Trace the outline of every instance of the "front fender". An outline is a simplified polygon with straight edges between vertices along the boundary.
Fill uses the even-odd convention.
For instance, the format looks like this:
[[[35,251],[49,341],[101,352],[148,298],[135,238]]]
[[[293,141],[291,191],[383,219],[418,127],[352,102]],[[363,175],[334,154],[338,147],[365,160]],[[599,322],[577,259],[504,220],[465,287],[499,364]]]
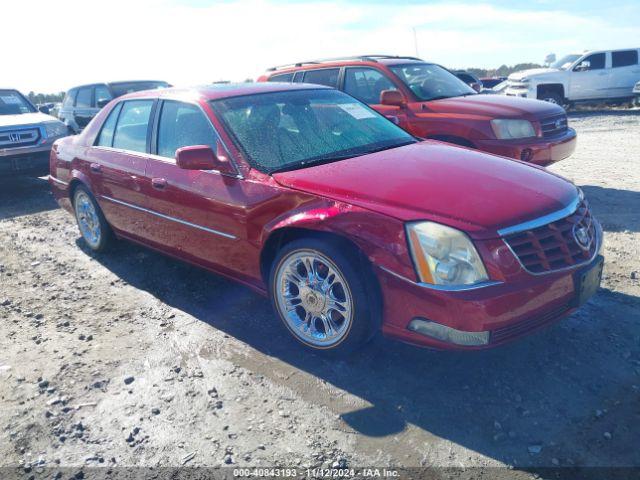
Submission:
[[[404,225],[402,221],[352,205],[327,199],[318,199],[286,212],[275,218],[264,227],[261,243],[265,246],[273,235],[280,233],[285,229],[293,229],[331,233],[345,238],[357,246],[373,265],[385,267],[409,278],[414,278],[415,274],[408,250],[404,229]]]

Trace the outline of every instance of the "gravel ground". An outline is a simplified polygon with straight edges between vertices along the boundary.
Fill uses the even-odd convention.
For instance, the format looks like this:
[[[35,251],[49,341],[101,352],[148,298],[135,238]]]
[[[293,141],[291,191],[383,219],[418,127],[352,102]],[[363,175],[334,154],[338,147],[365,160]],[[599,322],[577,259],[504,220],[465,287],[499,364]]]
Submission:
[[[0,467],[13,467],[1,472],[51,473],[59,470],[63,476],[99,471],[90,467],[270,466],[313,467],[454,467],[455,477],[528,478],[540,467],[640,467],[640,112],[575,112],[569,121],[579,132],[579,146],[573,157],[550,168],[581,185],[606,232],[604,287],[581,311],[552,328],[512,344],[480,353],[430,352],[380,338],[353,359],[328,361],[300,351],[281,329],[266,300],[239,285],[125,242],[109,255],[94,255],[83,247],[71,215],[58,209],[44,180],[36,179],[9,180],[0,185]],[[429,472],[433,478],[445,477],[444,469]]]

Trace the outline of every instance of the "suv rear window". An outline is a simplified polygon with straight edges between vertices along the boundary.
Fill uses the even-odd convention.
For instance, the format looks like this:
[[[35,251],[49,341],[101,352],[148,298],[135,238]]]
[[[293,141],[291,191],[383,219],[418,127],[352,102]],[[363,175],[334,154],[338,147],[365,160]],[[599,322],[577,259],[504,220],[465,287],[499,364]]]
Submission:
[[[274,75],[269,78],[268,81],[271,82],[293,82],[294,72],[290,72],[292,73],[287,73]]]
[[[71,89],[73,90],[69,90],[65,96],[63,103],[64,108],[65,107],[73,107],[73,106],[75,102],[75,98],[77,93],[77,89]]]
[[[76,107],[87,108],[92,107],[92,87],[88,87],[84,88],[80,88],[78,92],[76,103]]]
[[[314,70],[306,71],[304,75],[304,83],[318,84],[336,88],[338,83],[339,68],[332,68],[328,69]]]
[[[626,51],[622,51],[612,52],[612,68],[620,67],[629,66],[638,64],[638,50],[628,50]]]
[[[145,90],[150,90],[169,87],[169,84],[167,82],[159,81],[138,81],[134,82],[123,82],[113,83],[109,84],[113,93],[115,97],[118,97],[130,93]]]

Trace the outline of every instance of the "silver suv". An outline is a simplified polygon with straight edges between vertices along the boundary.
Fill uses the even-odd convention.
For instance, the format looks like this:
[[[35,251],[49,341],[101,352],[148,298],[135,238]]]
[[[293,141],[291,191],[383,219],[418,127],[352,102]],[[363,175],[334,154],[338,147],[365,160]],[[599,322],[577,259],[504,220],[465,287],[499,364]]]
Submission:
[[[128,81],[92,84],[75,87],[70,89],[66,94],[59,112],[58,117],[75,133],[79,133],[101,109],[105,106],[113,99],[128,93],[144,90],[152,89],[165,88],[170,86],[167,82],[161,81],[143,81]]]
[[[0,89],[0,177],[20,175],[28,175],[41,176],[49,173],[49,155],[54,141],[70,134],[65,124],[49,115],[47,107],[41,107],[40,111],[25,97],[15,89]]]

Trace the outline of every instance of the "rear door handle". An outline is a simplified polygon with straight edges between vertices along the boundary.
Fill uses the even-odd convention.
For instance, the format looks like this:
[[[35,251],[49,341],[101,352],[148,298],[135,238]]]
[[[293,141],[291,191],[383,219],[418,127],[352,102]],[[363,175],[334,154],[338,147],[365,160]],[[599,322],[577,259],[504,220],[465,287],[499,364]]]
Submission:
[[[158,190],[162,190],[166,188],[167,184],[167,183],[166,179],[162,178],[152,178],[151,183],[152,183],[152,187]]]
[[[90,166],[90,170],[95,173],[101,173],[102,169],[101,165],[93,163]]]

